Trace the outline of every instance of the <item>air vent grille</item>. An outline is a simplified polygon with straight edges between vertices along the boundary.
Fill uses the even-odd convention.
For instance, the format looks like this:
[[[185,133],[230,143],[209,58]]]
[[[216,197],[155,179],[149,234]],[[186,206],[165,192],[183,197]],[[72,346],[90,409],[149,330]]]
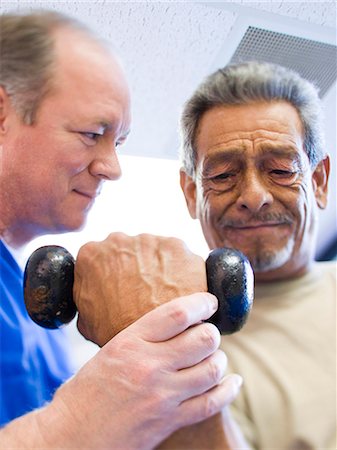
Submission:
[[[231,59],[231,62],[239,62],[251,60],[265,61],[282,65],[291,68],[307,79],[315,83],[320,92],[322,98],[336,79],[337,49],[335,45],[320,42],[259,28],[249,26]]]

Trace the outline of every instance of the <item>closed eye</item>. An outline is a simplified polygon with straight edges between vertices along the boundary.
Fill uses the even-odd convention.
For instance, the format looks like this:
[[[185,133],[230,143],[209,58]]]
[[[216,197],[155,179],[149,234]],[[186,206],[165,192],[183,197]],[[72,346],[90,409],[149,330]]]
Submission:
[[[92,132],[81,132],[81,134],[91,140],[97,141],[96,140],[101,136],[103,135],[98,133]]]
[[[231,177],[236,175],[234,174],[236,173],[232,173],[228,172],[226,173],[222,173],[214,177],[212,177],[212,180],[215,181],[219,181],[226,180]]]
[[[296,182],[297,178],[298,180],[299,173],[298,171],[286,170],[279,169],[275,169],[268,172],[270,173],[270,177],[275,183],[286,186],[289,186]]]
[[[283,176],[293,176],[296,172],[286,170],[276,169],[274,170],[272,170],[271,173],[276,175]]]
[[[238,174],[235,170],[231,172],[224,172],[220,173],[217,175],[214,174],[213,176],[204,177],[204,183],[211,189],[218,192],[223,192],[227,191],[231,189],[235,186],[237,182]]]

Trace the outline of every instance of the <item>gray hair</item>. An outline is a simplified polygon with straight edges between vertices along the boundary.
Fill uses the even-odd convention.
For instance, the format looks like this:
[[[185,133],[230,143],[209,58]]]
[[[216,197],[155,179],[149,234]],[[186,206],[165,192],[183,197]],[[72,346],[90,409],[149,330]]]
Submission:
[[[90,31],[78,21],[61,13],[41,10],[28,14],[4,14],[0,16],[0,59],[1,63],[0,78],[0,84],[11,98],[12,103],[16,111],[27,125],[34,123],[36,113],[41,101],[50,90],[51,86],[54,57],[54,50],[53,31],[62,27],[69,27],[83,31],[91,35]]]
[[[283,100],[288,102],[295,107],[299,114],[304,128],[304,147],[312,168],[325,157],[322,124],[322,111],[317,89],[313,84],[302,78],[295,72],[278,65],[252,61],[238,64],[231,64],[213,73],[204,80],[184,106],[181,118],[181,133],[182,143],[180,156],[183,168],[190,177],[195,175],[197,156],[195,146],[195,140],[199,122],[205,112],[216,106],[247,104],[260,101],[274,101]]]

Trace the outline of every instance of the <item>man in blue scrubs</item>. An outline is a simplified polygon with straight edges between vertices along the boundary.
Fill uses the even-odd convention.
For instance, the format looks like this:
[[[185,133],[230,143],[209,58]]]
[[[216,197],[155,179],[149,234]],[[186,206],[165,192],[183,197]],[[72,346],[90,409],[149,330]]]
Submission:
[[[17,263],[3,242],[0,241],[1,268],[0,277],[0,296],[1,300],[0,319],[0,355],[0,376],[1,403],[0,412],[1,426],[15,418],[43,405],[46,401],[50,401],[53,394],[60,384],[67,380],[73,373],[68,352],[67,344],[63,330],[53,331],[36,326],[28,316],[23,299],[22,272]]]
[[[23,245],[35,237],[46,234],[77,230],[84,224],[88,212],[105,181],[118,179],[121,172],[115,148],[124,142],[130,127],[130,106],[129,91],[121,65],[107,48],[78,23],[57,13],[44,12],[28,15],[3,15],[0,19],[1,56],[0,87],[0,214],[1,256],[0,288],[1,300],[0,332],[1,344],[1,424],[9,423],[0,430],[1,448],[153,448],[179,428],[201,421],[220,411],[233,400],[239,389],[240,377],[233,375],[224,376],[227,365],[225,354],[219,349],[220,335],[214,326],[202,322],[215,312],[218,303],[215,297],[204,292],[177,298],[156,308],[113,337],[76,375],[56,389],[71,373],[64,337],[60,331],[44,331],[29,320],[24,308],[22,294],[22,273],[12,255]],[[85,321],[88,325],[101,304],[100,294],[87,295],[86,281],[98,288],[102,285],[101,270],[90,280],[95,261],[78,255],[75,280],[81,285],[80,297],[92,302]],[[179,274],[189,265],[193,266],[197,257],[188,252],[179,244],[181,257],[175,263],[175,272]],[[172,248],[160,249],[160,261],[172,261]],[[142,273],[133,273],[128,285],[142,281]],[[141,262],[148,249],[140,249],[134,254]],[[101,326],[99,322],[90,327],[96,334]],[[198,284],[201,274],[196,274],[192,287]],[[111,263],[107,252],[105,262]]]

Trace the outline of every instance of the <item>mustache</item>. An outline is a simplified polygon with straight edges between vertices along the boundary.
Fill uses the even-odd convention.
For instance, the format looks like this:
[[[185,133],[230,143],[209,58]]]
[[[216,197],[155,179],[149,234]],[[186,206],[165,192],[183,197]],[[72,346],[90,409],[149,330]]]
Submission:
[[[237,219],[221,218],[220,225],[224,227],[243,227],[248,226],[251,224],[258,223],[267,224],[265,225],[278,223],[281,224],[285,224],[289,225],[293,223],[294,219],[290,214],[286,213],[266,213],[262,214],[257,214],[251,215],[249,219]]]

